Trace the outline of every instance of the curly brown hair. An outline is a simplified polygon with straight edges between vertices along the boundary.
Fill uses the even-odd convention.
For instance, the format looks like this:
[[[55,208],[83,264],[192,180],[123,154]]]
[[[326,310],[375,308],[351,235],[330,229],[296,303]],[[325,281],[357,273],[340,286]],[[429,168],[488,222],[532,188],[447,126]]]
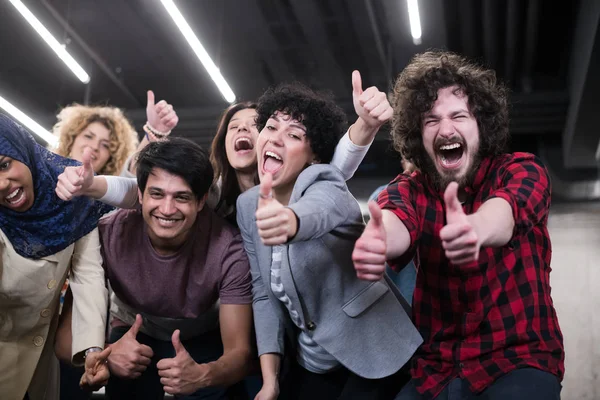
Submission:
[[[394,110],[391,132],[394,148],[406,159],[420,169],[426,166],[427,157],[422,138],[422,125],[423,115],[432,109],[440,89],[456,86],[468,99],[469,110],[477,121],[480,135],[479,156],[484,157],[498,155],[506,151],[509,135],[508,99],[508,88],[497,81],[495,71],[480,66],[455,53],[442,51],[429,51],[424,53],[415,55],[399,76],[395,83],[392,96],[392,106]]]
[[[75,103],[62,109],[57,116],[57,121],[52,130],[59,140],[56,153],[65,157],[69,157],[76,137],[89,125],[94,122],[101,122],[110,132],[110,158],[102,169],[95,173],[105,175],[116,175],[120,173],[128,157],[136,150],[138,143],[138,134],[120,109],[107,106],[86,106]]]

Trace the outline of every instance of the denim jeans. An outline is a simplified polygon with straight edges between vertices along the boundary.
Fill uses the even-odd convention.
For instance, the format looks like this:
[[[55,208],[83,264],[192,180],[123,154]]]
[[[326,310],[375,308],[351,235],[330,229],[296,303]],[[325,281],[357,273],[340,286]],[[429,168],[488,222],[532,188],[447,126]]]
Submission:
[[[164,393],[156,365],[158,361],[164,358],[172,358],[176,355],[171,341],[160,341],[140,332],[137,336],[137,341],[150,347],[154,354],[151,363],[139,378],[131,380],[118,378],[112,375],[106,388],[106,398],[112,400],[133,400],[138,399],[142,400],[163,399]],[[217,360],[224,353],[219,329],[189,340],[182,341],[183,346],[197,363],[206,363]],[[192,394],[184,396],[176,396],[176,398],[188,400],[197,399],[209,400],[226,399],[226,387],[210,387],[199,390]],[[113,343],[120,339],[129,329],[129,327],[116,327],[111,330],[109,342]]]
[[[499,378],[490,386],[478,395],[473,394],[469,389],[467,381],[460,378],[454,378],[434,400],[547,400],[560,400],[561,385],[555,375],[533,368],[523,368],[514,370]],[[421,400],[425,398],[418,393],[412,381],[410,381],[396,397],[396,400]]]

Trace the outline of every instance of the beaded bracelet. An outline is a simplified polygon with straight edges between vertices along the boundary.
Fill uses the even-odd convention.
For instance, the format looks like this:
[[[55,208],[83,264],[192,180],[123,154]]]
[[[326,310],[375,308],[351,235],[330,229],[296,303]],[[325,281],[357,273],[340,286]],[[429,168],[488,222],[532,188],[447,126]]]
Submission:
[[[147,123],[143,126],[143,130],[145,131],[147,140],[151,142],[150,138],[154,139],[154,141],[162,141],[167,140],[167,136],[169,135],[171,131],[165,132],[167,133],[160,132],[155,129],[152,127]]]

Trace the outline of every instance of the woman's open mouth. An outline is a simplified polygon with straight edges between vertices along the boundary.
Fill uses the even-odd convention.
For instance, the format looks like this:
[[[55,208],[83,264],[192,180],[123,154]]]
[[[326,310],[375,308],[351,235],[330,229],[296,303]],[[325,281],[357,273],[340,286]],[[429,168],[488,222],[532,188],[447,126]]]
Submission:
[[[10,192],[10,194],[4,198],[5,202],[8,204],[10,208],[17,209],[23,205],[27,200],[25,193],[22,187],[20,187]]]
[[[254,144],[253,144],[251,139],[247,137],[241,137],[237,138],[234,144],[234,150],[238,153],[245,154],[251,152],[254,148]]]
[[[266,151],[263,156],[263,171],[273,174],[273,175],[282,168],[283,164],[283,160],[280,155],[272,151]]]
[[[461,167],[464,152],[464,148],[462,144],[457,142],[453,142],[455,143],[451,143],[440,145],[437,147],[436,151],[440,165],[445,169],[455,169]]]

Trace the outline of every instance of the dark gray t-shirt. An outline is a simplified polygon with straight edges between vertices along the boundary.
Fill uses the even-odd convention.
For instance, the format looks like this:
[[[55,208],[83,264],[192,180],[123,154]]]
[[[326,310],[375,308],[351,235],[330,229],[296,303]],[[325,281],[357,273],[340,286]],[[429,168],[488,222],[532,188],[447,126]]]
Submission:
[[[251,304],[252,299],[250,269],[239,231],[206,207],[198,215],[189,239],[176,254],[165,256],[158,254],[151,245],[142,215],[141,210],[119,210],[98,222],[105,270],[112,289],[119,299],[128,306],[141,312],[161,317],[195,319],[213,307],[218,300],[223,304]]]

